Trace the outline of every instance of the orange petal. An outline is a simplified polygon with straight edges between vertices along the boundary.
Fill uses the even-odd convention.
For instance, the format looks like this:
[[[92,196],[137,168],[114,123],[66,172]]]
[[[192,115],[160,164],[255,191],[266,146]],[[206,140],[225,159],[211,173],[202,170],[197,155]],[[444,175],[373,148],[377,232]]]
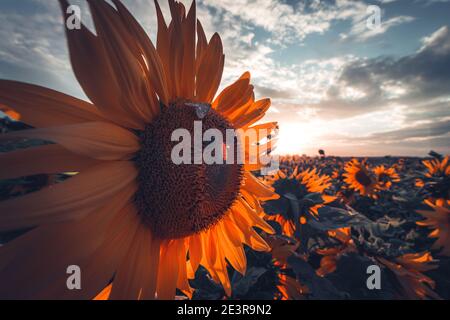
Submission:
[[[18,131],[14,131],[1,135],[0,139],[5,140],[12,138],[30,138],[51,141],[59,144],[71,151],[77,154],[100,160],[126,160],[131,158],[140,146],[137,136],[129,131],[111,123],[103,122],[89,122],[79,124],[56,127],[43,128]]]
[[[181,82],[181,96],[186,99],[192,100],[194,98],[195,90],[195,85],[196,67],[195,63],[196,47],[196,1],[194,0],[191,5],[187,18],[183,22],[182,26],[183,34],[183,56]]]
[[[213,100],[221,81],[224,65],[224,59],[222,43],[219,35],[217,33],[213,35],[200,64],[197,76],[196,95],[196,100],[209,103]]]
[[[235,270],[244,275],[246,271],[247,260],[242,244],[238,245],[232,241],[225,230],[223,221],[217,225],[217,229],[219,236],[221,240],[220,244],[222,252],[223,252],[225,257],[228,260]]]
[[[157,15],[158,24],[157,41],[157,52],[163,66],[166,76],[166,85],[167,95],[168,95],[167,99],[169,99],[172,94],[173,86],[170,80],[170,65],[169,61],[170,53],[170,48],[169,31],[165,21],[161,10],[159,4],[157,0],[155,0],[155,4]]]
[[[256,211],[249,206],[246,202],[245,200],[241,199],[235,203],[236,209],[237,210],[242,213],[244,218],[246,219],[248,224],[257,227],[266,232],[270,234],[274,234],[275,232],[273,228],[266,222],[260,217],[257,215]],[[246,213],[245,215],[243,214]]]
[[[177,258],[177,262],[179,267],[177,283],[177,288],[181,290],[184,293],[191,299],[193,291],[189,284],[188,280],[187,259],[187,251],[188,249],[185,241],[181,239],[177,241],[180,241],[180,245]]]
[[[196,76],[198,79],[198,72],[205,53],[208,45],[208,42],[203,28],[201,23],[198,19],[197,22],[197,33],[196,64]]]
[[[59,92],[38,86],[14,81],[0,80],[0,103],[5,105],[8,109],[1,111],[15,110],[20,116],[20,120],[34,127],[42,127],[57,126],[73,124],[89,121],[102,121],[104,118],[100,114],[96,107],[91,104]]]
[[[253,249],[257,251],[265,251],[267,252],[271,250],[270,246],[263,240],[247,221],[239,211],[232,208],[232,217],[236,224],[236,226],[242,231],[238,234],[241,236],[243,242],[245,243]]]
[[[189,253],[190,261],[194,274],[198,268],[199,265],[202,258],[202,249],[201,236],[197,234],[190,237],[189,246]]]
[[[136,67],[129,70],[119,70],[118,66],[123,66],[125,60],[129,61],[129,51],[127,57],[127,50],[123,49],[124,45],[122,44],[113,51],[107,52],[105,46],[105,30],[101,29],[102,38],[95,35],[82,24],[81,29],[70,30],[69,28],[65,28],[67,37],[70,57],[73,70],[78,81],[86,94],[93,103],[101,110],[103,115],[115,122],[126,127],[138,129],[143,127],[143,121],[136,113],[124,108],[128,101],[124,101],[122,93],[123,89],[117,77],[116,70],[128,74],[132,72],[136,72]],[[116,53],[122,49],[125,50],[125,54],[119,58],[124,60],[117,65],[113,65],[111,59],[112,54]],[[67,0],[59,0],[65,22],[69,17],[67,10],[69,4]],[[98,14],[95,14],[98,25]],[[140,91],[140,87],[135,89]]]
[[[169,0],[169,4],[172,20],[169,29],[169,46],[170,54],[168,58],[169,75],[172,86],[172,90],[171,101],[182,97],[183,75],[184,42],[183,41],[183,29],[182,24],[185,19],[185,12],[184,5],[173,0]]]
[[[180,240],[172,240],[167,242],[161,245],[160,262],[158,271],[157,292],[157,298],[163,300],[173,300],[175,296],[179,269],[179,265],[174,261],[178,255],[180,248]]]
[[[250,86],[250,73],[245,73],[241,78],[231,85],[224,89],[214,101],[213,106],[218,112],[223,113],[230,113],[243,106],[247,104],[251,100],[252,96],[253,90],[249,90]],[[244,75],[248,74],[248,76]]]
[[[154,87],[161,101],[166,105],[168,105],[168,100],[167,79],[161,59],[149,37],[147,35],[145,31],[128,10],[119,0],[113,0],[113,2],[118,9],[118,11],[123,21],[125,26],[127,26],[135,38],[145,58],[145,62],[147,63],[149,72],[147,74],[153,87]],[[155,108],[160,106],[151,106]]]
[[[120,106],[135,123],[140,126],[144,125],[152,119],[154,115],[150,111],[155,111],[157,106],[153,105],[153,108],[148,108],[146,102],[150,101],[148,94],[152,92],[143,89],[146,83],[145,71],[147,67],[142,57],[142,54],[136,41],[136,36],[128,31],[129,20],[126,25],[118,13],[113,7],[103,0],[88,1],[98,38],[106,52],[105,58],[109,60],[111,75],[116,81],[121,91],[117,93],[119,100]]]
[[[0,154],[0,168],[4,168],[0,173],[0,179],[8,179],[39,174],[53,174],[67,172],[79,172],[90,167],[101,163],[101,161],[86,157],[80,156],[71,152],[59,145],[47,145]]]
[[[0,294],[1,298],[24,299],[51,298],[55,299],[64,298],[68,293],[66,282],[68,277],[66,270],[68,266],[73,265],[84,267],[92,256],[95,262],[97,258],[104,259],[98,262],[111,260],[112,256],[93,256],[104,240],[111,240],[104,237],[111,220],[127,203],[130,195],[126,192],[111,198],[107,205],[89,216],[78,220],[39,227],[8,243],[0,249]],[[71,294],[86,299],[91,298],[110,282],[112,273],[101,273],[109,269],[86,269],[82,268],[82,290]],[[93,288],[91,280],[103,279],[103,283]],[[96,272],[98,276],[93,279],[86,277],[90,270]]]
[[[244,183],[243,188],[250,193],[252,193],[256,196],[262,200],[265,200],[276,199],[280,196],[274,193],[274,189],[265,185],[264,183],[259,180],[250,173],[245,171],[244,175],[245,179]]]
[[[106,163],[91,168],[61,183],[24,196],[0,202],[0,231],[12,230],[29,227],[45,223],[50,223],[76,217],[91,212],[109,200],[119,192],[126,188],[128,188],[131,197],[135,190],[134,181],[137,174],[136,170],[133,164],[129,162],[104,162]]]
[[[115,300],[126,300],[149,299],[155,299],[156,279],[158,267],[158,262],[155,257],[159,258],[159,253],[160,247],[158,241],[154,241],[148,227],[140,223],[131,245],[125,258],[122,262],[115,276],[110,299]]]

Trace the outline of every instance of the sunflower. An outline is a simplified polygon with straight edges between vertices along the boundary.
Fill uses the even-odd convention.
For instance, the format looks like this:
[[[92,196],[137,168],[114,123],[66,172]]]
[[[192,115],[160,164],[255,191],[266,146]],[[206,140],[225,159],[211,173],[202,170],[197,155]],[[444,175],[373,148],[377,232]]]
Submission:
[[[439,295],[433,291],[435,287],[435,281],[422,273],[437,268],[436,260],[434,260],[429,252],[422,252],[420,253],[416,253],[406,254],[396,258],[395,261],[389,261],[384,258],[377,257],[378,261],[387,267],[396,280],[396,288],[400,298],[415,299],[426,299],[430,298],[435,299],[440,299]]]
[[[346,182],[350,189],[354,189],[364,196],[370,196],[374,194],[377,185],[376,180],[373,174],[369,169],[365,161],[360,162],[356,159],[353,159],[345,165],[344,181]]]
[[[246,268],[245,244],[258,251],[270,251],[269,247],[253,227],[259,228],[269,233],[274,231],[258,214],[259,201],[277,198],[273,190],[252,175],[255,166],[246,164],[176,165],[171,161],[171,133],[181,127],[192,133],[194,121],[202,120],[203,130],[248,128],[263,117],[270,105],[269,99],[255,101],[249,73],[245,73],[215,98],[225,64],[221,39],[217,33],[208,42],[201,24],[196,18],[195,0],[187,13],[183,4],[169,0],[172,21],[167,25],[156,0],[158,23],[157,45],[156,49],[143,29],[119,0],[113,0],[115,8],[102,0],[88,0],[96,30],[96,36],[83,25],[81,30],[66,30],[71,61],[75,75],[92,104],[42,87],[10,81],[0,81],[0,102],[21,115],[21,120],[36,128],[4,134],[1,140],[23,138],[40,139],[56,143],[0,155],[1,179],[45,173],[78,172],[68,180],[36,192],[0,203],[0,232],[15,230],[31,230],[0,248],[0,297],[5,298],[64,298],[91,299],[100,293],[112,299],[173,299],[177,288],[188,295],[192,292],[187,279],[202,265],[209,271],[213,279],[222,284],[227,294],[231,291],[226,262],[243,274]],[[82,271],[82,290],[68,290],[66,268],[70,265],[78,265]],[[60,0],[63,13],[67,19],[68,1]],[[259,124],[256,128],[273,129],[276,124]]]
[[[423,216],[425,220],[416,222],[418,225],[427,227],[431,229],[434,229],[429,235],[430,238],[437,238],[431,249],[440,250],[440,254],[447,256],[450,256],[450,200],[438,199],[434,201],[429,200],[425,200],[425,204],[426,204],[433,210],[418,210],[417,212]]]
[[[306,225],[308,216],[317,216],[319,208],[326,204],[330,203],[337,198],[324,192],[331,187],[331,178],[326,175],[320,175],[315,168],[302,171],[299,171],[297,166],[289,176],[281,171],[277,172],[274,176],[266,179],[269,185],[273,187],[276,193],[280,195],[279,199],[272,200],[264,202],[264,206],[270,214],[265,215],[266,220],[274,221],[280,224],[284,234],[293,237],[297,224]]]
[[[331,178],[335,180],[336,180],[340,179],[341,175],[341,170],[339,169],[335,169],[332,171]]]
[[[275,265],[283,267],[286,267],[288,258],[296,254],[296,251],[299,247],[299,243],[293,239],[278,236],[274,235],[269,235],[264,238],[271,248],[271,254],[274,260],[273,260]]]
[[[450,171],[449,156],[445,156],[442,160],[436,159],[429,160],[425,160],[421,163],[426,167],[426,171],[421,178],[416,179],[416,187],[422,188],[428,191],[430,196],[434,198],[443,198],[450,199]]]
[[[422,162],[424,165],[428,170],[427,174],[426,175],[427,177],[440,176],[450,176],[450,171],[449,156],[447,155],[446,157],[441,160],[437,159],[427,160],[425,160]]]
[[[379,165],[373,169],[373,171],[376,177],[377,183],[377,189],[380,190],[389,190],[391,187],[393,183],[395,183],[400,182],[400,178],[396,171],[394,167],[389,167],[391,168],[386,167],[383,165]]]
[[[288,275],[282,274],[280,273],[279,275],[277,288],[279,292],[280,300],[305,300],[305,296],[310,292],[308,287],[306,285],[302,285],[299,281]]]
[[[320,266],[316,271],[317,275],[323,277],[329,274],[334,272],[337,268],[337,264],[341,256],[345,252],[343,247],[332,247],[334,248],[319,249],[318,248],[317,253],[323,256],[320,261]]]
[[[344,228],[340,228],[332,231],[328,231],[328,235],[333,238],[339,241],[339,245],[330,248],[318,249],[316,251],[318,254],[323,256],[320,262],[320,267],[316,271],[317,275],[323,277],[330,273],[334,272],[337,267],[337,263],[343,254],[351,252],[356,252],[357,250],[351,236],[351,230],[349,226]]]
[[[288,258],[297,255],[296,251],[299,247],[299,243],[292,239],[281,237],[274,235],[268,235],[265,239],[271,248],[271,254],[273,258],[273,264],[278,268],[277,289],[275,296],[276,299],[287,300],[301,300],[305,298],[305,295],[309,293],[309,290],[307,286],[302,284],[296,279],[288,265]]]

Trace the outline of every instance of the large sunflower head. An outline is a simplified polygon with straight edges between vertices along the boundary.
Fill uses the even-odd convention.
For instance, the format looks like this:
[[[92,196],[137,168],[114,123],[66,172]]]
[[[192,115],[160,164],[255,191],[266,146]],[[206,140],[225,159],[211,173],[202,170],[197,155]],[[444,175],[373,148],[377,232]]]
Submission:
[[[427,227],[434,230],[429,234],[429,238],[435,238],[436,240],[433,245],[432,248],[441,252],[439,253],[446,256],[450,256],[450,200],[438,199],[434,201],[430,200],[425,200],[425,204],[433,210],[418,210],[417,212],[422,215],[426,219],[417,222],[418,225]]]
[[[349,188],[358,191],[361,195],[368,196],[372,195],[374,193],[376,186],[376,180],[374,174],[370,170],[367,165],[364,161],[360,162],[358,159],[353,159],[347,163],[344,168],[345,172],[343,175],[344,176],[344,180],[347,184]]]
[[[113,299],[172,299],[177,288],[190,295],[188,275],[193,275],[202,264],[230,295],[230,283],[227,270],[228,263],[242,274],[246,270],[245,244],[256,250],[271,250],[253,227],[269,232],[273,229],[259,217],[262,211],[259,201],[277,198],[272,189],[254,177],[250,170],[257,170],[262,164],[236,164],[174,163],[171,156],[175,146],[172,135],[177,128],[192,136],[197,134],[194,122],[201,123],[200,135],[213,128],[223,133],[227,130],[255,128],[269,132],[276,127],[275,123],[252,125],[262,118],[270,105],[270,99],[256,101],[248,72],[216,96],[224,66],[224,55],[220,36],[214,33],[209,42],[197,17],[195,0],[188,11],[180,2],[169,0],[172,21],[167,25],[157,1],[158,30],[156,47],[120,0],[113,0],[114,7],[102,0],[88,0],[96,31],[96,35],[83,25],[80,30],[66,30],[72,67],[79,82],[92,104],[42,87],[10,81],[0,81],[0,103],[20,114],[21,120],[36,128],[4,134],[1,139],[29,138],[50,141],[54,144],[3,154],[0,158],[1,179],[45,173],[76,172],[70,179],[33,193],[0,203],[0,232],[23,229],[32,230],[0,248],[0,296],[12,298],[93,298],[109,285],[103,293]],[[77,264],[83,271],[83,290],[67,291],[65,267]],[[66,19],[69,4],[66,0],[59,0]],[[263,137],[267,142],[259,149],[270,150],[270,133]],[[198,148],[195,144],[187,149],[193,152]]]

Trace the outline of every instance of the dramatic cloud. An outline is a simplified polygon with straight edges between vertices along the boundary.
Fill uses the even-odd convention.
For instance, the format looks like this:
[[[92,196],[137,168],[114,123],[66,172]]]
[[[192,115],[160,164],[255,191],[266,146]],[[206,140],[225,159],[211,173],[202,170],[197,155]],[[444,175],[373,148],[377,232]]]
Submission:
[[[446,22],[428,21],[422,13],[441,9],[449,1],[417,0],[408,5],[408,10],[403,10],[404,2],[396,0],[357,1],[349,0],[197,0],[197,12],[209,38],[217,31],[223,39],[226,61],[222,87],[231,83],[245,71],[251,71],[257,97],[272,97],[273,107],[266,120],[278,120],[286,138],[280,148],[282,152],[315,152],[320,147],[342,154],[381,154],[396,151],[403,154],[425,154],[433,145],[448,153],[443,143],[449,132],[439,131],[449,118],[450,89],[450,31],[445,25],[426,37],[417,35],[417,25],[429,22],[436,30],[436,25],[442,26]],[[0,18],[2,22],[0,29],[0,77],[36,83],[85,98],[71,71],[58,1],[38,0],[1,0],[0,5]],[[156,18],[153,0],[123,0],[152,38],[156,38]],[[382,13],[382,25],[375,29],[367,28],[368,6],[374,4],[379,5]],[[82,7],[82,21],[94,31],[86,0],[69,0]],[[166,0],[159,0],[164,14],[169,19],[169,10]],[[416,32],[411,34],[404,31],[406,25]],[[293,136],[298,136],[298,145],[293,145]],[[188,0],[183,3],[189,8],[192,0]],[[408,48],[399,54],[398,49]]]
[[[323,144],[336,152],[349,154],[358,153],[362,150],[384,150],[388,153],[399,154],[416,153],[423,145],[433,149],[433,142],[440,142],[438,147],[443,152],[449,152],[449,146],[442,143],[449,135],[450,121],[450,29],[444,26],[422,40],[421,48],[413,54],[399,58],[385,57],[370,59],[357,59],[342,67],[339,78],[327,90],[323,100],[315,104],[286,105],[287,110],[295,112],[305,118],[304,110],[310,110],[306,113],[312,115],[317,126],[327,127],[315,137],[314,143]]]
[[[388,108],[394,105],[407,105],[412,108],[422,109],[424,104],[429,108],[428,102],[433,98],[439,104],[450,95],[450,34],[448,26],[444,26],[428,37],[424,38],[422,48],[414,54],[397,59],[388,57],[372,59],[362,59],[345,66],[336,84],[329,88],[326,99],[316,106],[326,116],[348,116],[360,113],[367,113],[382,108]],[[353,99],[347,95],[349,91],[358,93],[362,95],[355,94]]]

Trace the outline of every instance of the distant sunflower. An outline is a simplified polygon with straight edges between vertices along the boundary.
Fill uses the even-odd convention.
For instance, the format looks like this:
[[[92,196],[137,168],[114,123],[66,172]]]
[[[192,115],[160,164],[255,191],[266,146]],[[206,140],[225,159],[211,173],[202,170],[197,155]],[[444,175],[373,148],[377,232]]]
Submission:
[[[440,250],[440,254],[447,256],[450,256],[450,200],[438,199],[434,201],[429,200],[425,200],[425,203],[433,210],[418,210],[417,212],[423,216],[425,220],[416,222],[418,225],[427,227],[431,229],[434,229],[429,235],[430,238],[437,238],[431,249]]]
[[[319,208],[335,200],[336,197],[328,195],[324,192],[331,186],[331,178],[326,175],[320,175],[316,169],[311,169],[300,171],[297,166],[289,176],[280,171],[272,177],[267,179],[268,184],[272,186],[276,192],[281,198],[266,202],[266,206],[271,208],[272,215],[266,215],[266,219],[274,221],[280,224],[284,234],[293,237],[295,230],[295,225],[298,223],[302,225],[306,224],[308,215],[317,216]]]
[[[441,160],[438,159],[426,160],[423,161],[424,166],[428,169],[426,176],[430,177],[437,176],[450,176],[450,169],[449,156],[447,156]]]
[[[269,235],[265,239],[271,248],[271,254],[274,260],[274,264],[278,266],[286,266],[288,262],[288,258],[296,254],[296,251],[299,247],[299,243],[293,239],[285,238]]]
[[[436,260],[434,260],[429,252],[423,252],[421,253],[414,253],[402,255],[394,260],[396,261],[389,261],[384,258],[377,257],[377,260],[389,269],[395,277],[396,288],[399,296],[399,298],[416,299],[440,299],[440,296],[434,292],[435,282],[422,273],[437,268]]]
[[[324,276],[335,271],[337,267],[337,263],[343,254],[357,251],[356,247],[352,239],[351,234],[351,229],[348,227],[342,228],[331,231],[327,231],[329,236],[338,240],[340,244],[334,247],[321,249],[316,250],[317,253],[323,256],[320,262],[320,267],[316,271],[317,275],[324,277]]]
[[[279,268],[278,275],[278,282],[277,286],[278,292],[275,293],[275,298],[283,300],[302,300],[309,292],[307,285],[302,285],[299,280],[296,280],[288,266],[288,258],[296,255],[296,251],[299,246],[299,242],[288,240],[289,239],[273,236],[267,236],[266,239],[271,248],[271,253],[274,265]]]
[[[280,294],[280,300],[304,300],[307,294],[311,293],[309,289],[306,285],[302,285],[299,281],[288,275],[283,274],[279,274],[279,276],[277,288]]]
[[[340,246],[338,247],[319,249],[318,248],[317,253],[323,256],[320,261],[320,267],[316,271],[317,275],[323,277],[331,273],[335,272],[337,268],[337,264],[342,254],[346,252],[344,247]]]
[[[426,187],[432,197],[437,198],[443,198],[450,199],[450,169],[449,156],[445,156],[442,160],[436,159],[429,160],[425,160],[421,163],[423,163],[427,170],[422,178],[416,179],[416,186],[420,188]]]
[[[344,181],[346,182],[350,189],[354,189],[364,196],[370,196],[374,194],[377,185],[375,176],[370,170],[364,161],[360,162],[356,159],[353,159],[345,165]]]
[[[138,23],[119,0],[112,0],[116,8],[101,0],[88,0],[97,33],[93,34],[83,25],[81,30],[66,30],[72,66],[78,81],[93,104],[42,87],[10,81],[0,81],[0,102],[20,114],[22,121],[37,128],[5,134],[1,139],[30,138],[51,141],[55,144],[3,154],[0,158],[1,179],[45,173],[80,172],[63,182],[30,194],[0,203],[0,232],[23,229],[31,230],[0,248],[0,298],[65,298],[92,299],[102,292],[103,298],[120,299],[173,299],[177,288],[189,295],[188,273],[192,275],[201,264],[209,271],[213,279],[222,284],[227,294],[231,291],[227,268],[227,261],[240,273],[245,273],[246,261],[243,243],[258,251],[269,251],[269,247],[252,227],[257,227],[269,233],[274,230],[258,215],[259,201],[277,198],[274,192],[251,174],[258,166],[238,165],[175,165],[171,160],[171,134],[175,129],[184,128],[192,133],[194,120],[202,119],[204,130],[215,128],[221,130],[250,127],[264,115],[270,105],[270,99],[255,101],[248,72],[214,99],[221,80],[224,58],[221,39],[217,33],[208,42],[201,24],[196,18],[195,0],[188,13],[181,3],[169,0],[172,22],[167,26],[157,1],[158,31],[156,48]],[[82,290],[66,290],[66,267],[77,264],[82,270]],[[59,0],[66,20],[69,3],[65,0]],[[276,125],[272,123],[257,126],[270,129]]]
[[[336,180],[340,179],[341,175],[342,174],[340,169],[335,169],[332,171],[331,178],[335,180]]]
[[[377,183],[377,189],[382,190],[389,190],[391,187],[393,183],[395,183],[400,182],[400,178],[396,171],[394,167],[389,167],[391,168],[386,167],[383,165],[379,165],[373,169],[373,171],[376,177]]]

